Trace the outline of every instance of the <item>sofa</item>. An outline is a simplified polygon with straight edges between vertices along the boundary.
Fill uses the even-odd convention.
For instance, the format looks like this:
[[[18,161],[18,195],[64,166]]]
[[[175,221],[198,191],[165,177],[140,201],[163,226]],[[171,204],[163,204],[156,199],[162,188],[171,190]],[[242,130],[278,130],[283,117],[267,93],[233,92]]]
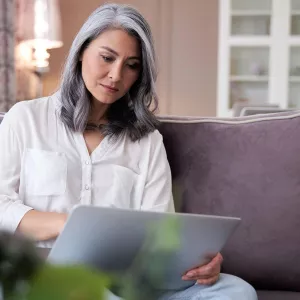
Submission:
[[[168,158],[172,171],[175,201],[177,211],[188,213],[210,214],[224,216],[241,217],[242,222],[222,251],[224,260],[222,272],[239,276],[253,285],[257,290],[259,300],[300,300],[300,111],[234,118],[232,119],[206,118],[161,117],[160,131],[163,136]]]
[[[172,172],[176,210],[182,212],[241,217],[242,221],[240,225],[223,249],[224,262],[222,272],[237,275],[252,284],[258,291],[259,300],[300,300],[300,112],[283,113],[230,119],[212,118],[160,117],[161,124],[159,129],[163,136],[166,149]]]

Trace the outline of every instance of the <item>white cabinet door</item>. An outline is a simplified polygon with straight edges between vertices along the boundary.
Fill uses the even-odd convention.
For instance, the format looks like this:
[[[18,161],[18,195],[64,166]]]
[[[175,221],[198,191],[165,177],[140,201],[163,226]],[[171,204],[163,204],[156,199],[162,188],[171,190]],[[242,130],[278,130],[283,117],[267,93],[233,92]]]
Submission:
[[[257,105],[269,102],[271,94],[270,89],[271,65],[270,67],[272,47],[273,4],[272,0],[219,0],[219,62],[218,85],[218,93],[217,116],[232,116],[232,107],[237,103],[245,104],[249,103]]]
[[[300,0],[251,0],[219,0],[219,62],[218,85],[218,97],[217,112],[218,116],[231,116],[233,107],[235,103],[256,105],[275,104],[282,108],[300,107]]]
[[[288,53],[289,59],[288,66],[288,97],[287,106],[291,108],[295,108],[300,109],[300,0],[290,0],[290,7],[288,19],[289,26],[288,31],[289,29],[288,36],[289,34]]]

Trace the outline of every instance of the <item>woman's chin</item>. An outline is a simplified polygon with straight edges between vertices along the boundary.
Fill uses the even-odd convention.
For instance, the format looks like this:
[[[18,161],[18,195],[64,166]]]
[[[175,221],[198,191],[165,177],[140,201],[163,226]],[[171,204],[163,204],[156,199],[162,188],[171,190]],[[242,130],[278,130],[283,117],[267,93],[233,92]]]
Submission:
[[[99,103],[107,105],[110,105],[117,101],[117,99],[110,97],[100,97],[95,95],[94,97],[93,95],[94,101],[95,103]]]

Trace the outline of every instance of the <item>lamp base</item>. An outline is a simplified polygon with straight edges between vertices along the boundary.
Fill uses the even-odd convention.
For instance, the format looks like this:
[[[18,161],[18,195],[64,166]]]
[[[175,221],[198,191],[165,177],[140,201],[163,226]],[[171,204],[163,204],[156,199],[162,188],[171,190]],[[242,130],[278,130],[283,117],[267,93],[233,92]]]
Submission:
[[[38,83],[36,97],[39,98],[43,97],[43,75],[49,71],[49,67],[36,67],[33,72],[37,77],[38,79]]]

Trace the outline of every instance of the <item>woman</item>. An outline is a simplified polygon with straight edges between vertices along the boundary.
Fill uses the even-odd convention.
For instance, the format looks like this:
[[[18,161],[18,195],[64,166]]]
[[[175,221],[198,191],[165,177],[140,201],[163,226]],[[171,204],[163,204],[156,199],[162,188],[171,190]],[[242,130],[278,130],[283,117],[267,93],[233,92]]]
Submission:
[[[5,117],[0,128],[0,143],[2,147],[0,157],[0,226],[11,231],[18,231],[35,239],[44,247],[49,247],[62,230],[69,211],[77,204],[98,205],[141,210],[174,211],[171,189],[171,174],[161,136],[156,129],[158,121],[148,107],[157,105],[157,98],[154,85],[156,78],[155,55],[150,28],[144,18],[135,10],[127,6],[107,4],[94,11],[82,27],[73,42],[64,70],[59,91],[52,96],[16,104]],[[182,280],[194,280],[198,283],[185,291],[166,293],[162,299],[257,299],[254,289],[242,280],[230,275],[219,274],[222,257],[219,253],[209,264],[187,272]]]

